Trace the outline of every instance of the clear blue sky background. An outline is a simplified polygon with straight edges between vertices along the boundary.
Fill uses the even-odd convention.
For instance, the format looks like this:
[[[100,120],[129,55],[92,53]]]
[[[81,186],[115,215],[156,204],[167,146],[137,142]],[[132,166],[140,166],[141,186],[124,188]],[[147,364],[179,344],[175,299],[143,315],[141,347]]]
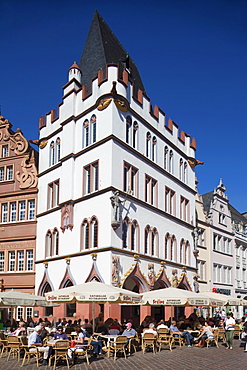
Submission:
[[[221,177],[226,187],[230,202],[239,212],[247,212],[247,198],[246,194],[247,172],[246,164],[247,154],[247,127],[246,123],[247,111],[247,0],[241,0],[128,0],[124,1],[44,0],[0,0],[1,25],[0,30],[0,103],[3,116],[13,124],[13,129],[21,128],[27,139],[38,139],[38,118],[57,106],[61,102],[62,92],[61,88],[67,81],[67,71],[74,61],[79,62],[94,12],[97,9],[135,62],[138,67],[148,95],[153,105],[157,105],[186,132],[197,139],[197,159],[205,162],[204,166],[197,166],[196,170],[199,183],[198,187],[201,194],[211,191],[217,186]]]

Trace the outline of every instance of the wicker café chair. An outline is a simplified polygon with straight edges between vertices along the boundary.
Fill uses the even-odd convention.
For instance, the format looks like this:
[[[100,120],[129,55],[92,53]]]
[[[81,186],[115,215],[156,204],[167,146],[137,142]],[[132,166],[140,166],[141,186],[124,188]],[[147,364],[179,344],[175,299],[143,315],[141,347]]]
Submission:
[[[172,336],[170,334],[169,329],[164,328],[160,328],[158,331],[158,334],[157,345],[160,352],[162,345],[166,345],[168,346],[170,351],[172,351]]]
[[[39,367],[39,359],[41,358],[41,354],[36,346],[28,346],[28,338],[23,336],[23,337],[20,338],[21,342],[21,349],[25,350],[24,351],[24,355],[23,360],[21,366],[25,366],[24,365],[27,358],[27,363],[29,363],[31,359],[31,357],[33,357],[35,358],[37,367]]]
[[[53,369],[57,369],[56,368],[57,361],[61,360],[65,360],[67,364],[68,370],[70,366],[69,364],[68,353],[68,349],[70,348],[70,344],[69,340],[59,340],[57,341],[56,342],[54,347],[53,347],[55,352],[54,357],[54,364]]]
[[[181,333],[177,332],[171,332],[172,340],[172,341],[171,345],[175,344],[179,344],[179,347],[183,346],[185,342],[181,335],[182,335]]]
[[[219,328],[218,337],[218,341],[221,340],[222,340],[224,344],[226,341],[225,333],[225,329],[223,328]]]
[[[0,358],[2,357],[5,351],[6,351],[7,354],[8,352],[8,346],[7,348],[8,343],[7,338],[3,332],[0,332],[0,345],[1,347]]]
[[[238,325],[235,325],[234,328],[234,337],[238,337],[239,340],[241,340],[241,337],[242,331]]]
[[[153,333],[149,333],[145,332],[144,331],[142,344],[143,354],[144,354],[146,349],[148,348],[152,348],[154,355],[156,351],[156,339],[154,334]]]
[[[86,360],[88,365],[90,365],[89,359],[89,355],[93,350],[93,346],[89,344],[85,344],[79,345],[81,344],[76,344],[73,353],[73,364],[75,364],[77,357],[84,357]]]
[[[206,345],[207,343],[207,349],[209,346],[209,344],[215,343],[216,347],[219,348],[218,344],[219,330],[220,329],[215,329],[213,332],[213,337],[211,338],[207,338],[205,341]]]
[[[7,348],[9,349],[8,358],[7,356],[7,361],[9,360],[11,355],[14,357],[18,356],[17,357],[18,362],[20,359],[20,353],[21,343],[18,337],[13,335],[8,335],[7,340],[8,341]]]
[[[116,340],[114,341],[110,341],[108,349],[109,353],[111,350],[114,354],[114,360],[116,360],[117,354],[122,352],[124,354],[125,360],[126,358],[126,350],[127,336],[119,335],[121,336],[116,337]]]

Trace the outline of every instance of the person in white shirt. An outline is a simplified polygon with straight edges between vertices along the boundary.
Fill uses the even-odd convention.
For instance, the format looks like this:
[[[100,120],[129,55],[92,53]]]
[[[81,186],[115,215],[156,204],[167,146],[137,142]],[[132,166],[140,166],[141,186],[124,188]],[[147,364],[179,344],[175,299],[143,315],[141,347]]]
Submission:
[[[43,353],[43,365],[47,365],[48,363],[49,346],[45,347],[42,345],[42,341],[40,335],[42,329],[41,326],[36,326],[33,333],[29,336],[28,341],[28,347],[33,346],[37,347],[38,351]],[[35,350],[34,348],[30,348],[30,352],[34,352]]]
[[[164,324],[164,320],[160,320],[160,323],[159,321],[158,325],[156,329],[159,330],[161,328],[169,329],[167,325]]]
[[[225,331],[226,339],[226,348],[232,350],[232,345],[234,334],[235,318],[234,320],[233,315],[232,313],[228,313],[225,322],[225,327],[226,333]]]
[[[159,336],[158,335],[157,331],[155,329],[155,325],[152,323],[149,324],[149,329],[145,329],[143,333],[150,333],[154,334],[155,337]]]

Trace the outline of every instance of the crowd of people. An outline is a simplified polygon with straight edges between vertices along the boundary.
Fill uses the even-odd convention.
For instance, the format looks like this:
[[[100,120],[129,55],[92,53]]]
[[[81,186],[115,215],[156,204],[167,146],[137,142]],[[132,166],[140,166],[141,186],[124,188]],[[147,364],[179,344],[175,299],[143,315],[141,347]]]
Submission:
[[[102,312],[94,319],[94,323],[87,319],[67,320],[63,318],[52,324],[48,318],[34,320],[29,317],[26,323],[22,319],[18,324],[14,319],[12,323],[8,320],[4,325],[4,329],[11,331],[15,335],[28,335],[28,345],[37,347],[39,351],[43,353],[43,364],[47,365],[49,356],[52,354],[52,348],[45,344],[47,338],[67,340],[71,340],[70,334],[76,332],[74,343],[68,351],[68,356],[71,363],[75,347],[90,343],[93,347],[93,355],[98,356],[104,354],[104,341],[102,336],[107,335],[123,335],[127,337],[126,350],[129,348],[128,344],[133,338],[140,337],[144,331],[152,333],[157,337],[159,328],[164,328],[169,330],[172,336],[181,336],[189,348],[193,346],[198,347],[204,347],[206,338],[213,338],[213,329],[218,328],[224,328],[226,340],[226,348],[231,350],[233,339],[235,326],[238,325],[243,332],[242,340],[246,342],[246,352],[247,350],[247,318],[242,317],[242,320],[234,320],[232,312],[224,313],[216,311],[215,315],[207,320],[202,316],[195,310],[189,317],[183,316],[176,321],[172,318],[168,321],[161,320],[157,323],[152,316],[147,316],[137,328],[131,319],[125,320],[121,323],[116,319],[109,318],[105,320]],[[196,339],[192,334],[193,331],[200,332]]]

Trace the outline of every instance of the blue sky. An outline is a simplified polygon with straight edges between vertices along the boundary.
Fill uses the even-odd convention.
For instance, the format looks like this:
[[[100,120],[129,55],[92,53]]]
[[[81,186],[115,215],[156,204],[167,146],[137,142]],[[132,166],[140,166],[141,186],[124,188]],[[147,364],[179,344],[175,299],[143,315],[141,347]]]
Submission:
[[[20,127],[27,139],[38,139],[38,118],[59,105],[62,95],[62,87],[67,81],[67,71],[74,61],[79,61],[94,12],[97,9],[138,66],[146,91],[153,105],[157,105],[187,133],[198,140],[196,158],[206,163],[202,166],[197,166],[196,170],[199,183],[198,187],[201,194],[212,191],[222,177],[231,204],[240,212],[247,212],[246,184],[247,180],[246,162],[247,118],[246,88],[247,82],[247,0],[188,0],[118,1],[50,0],[0,0],[1,27],[0,32],[1,55],[0,60],[0,102],[2,115],[12,123],[14,131]]]

